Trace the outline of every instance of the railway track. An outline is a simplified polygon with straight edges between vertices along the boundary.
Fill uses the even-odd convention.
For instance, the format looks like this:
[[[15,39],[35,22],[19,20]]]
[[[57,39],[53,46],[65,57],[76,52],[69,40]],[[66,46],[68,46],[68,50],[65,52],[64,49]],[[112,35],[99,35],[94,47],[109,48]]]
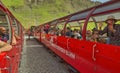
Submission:
[[[51,53],[50,54],[48,50],[46,50],[46,49],[43,45],[39,43],[34,39],[33,38],[30,40],[25,40],[24,46],[22,54],[21,64],[19,69],[19,73],[69,73],[67,70],[67,69],[64,64],[60,63],[59,60],[60,59],[55,58]]]

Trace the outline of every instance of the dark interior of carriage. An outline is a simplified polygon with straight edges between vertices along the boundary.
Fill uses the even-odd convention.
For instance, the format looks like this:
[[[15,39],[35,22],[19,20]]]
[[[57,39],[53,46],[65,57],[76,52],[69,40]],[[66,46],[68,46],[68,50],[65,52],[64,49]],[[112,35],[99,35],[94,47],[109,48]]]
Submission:
[[[4,12],[0,10],[0,27],[4,27],[6,30],[6,34],[10,35],[9,36],[9,40],[6,42],[10,43],[11,39],[11,32],[10,34],[11,29],[9,23],[10,23],[8,19],[8,17]]]

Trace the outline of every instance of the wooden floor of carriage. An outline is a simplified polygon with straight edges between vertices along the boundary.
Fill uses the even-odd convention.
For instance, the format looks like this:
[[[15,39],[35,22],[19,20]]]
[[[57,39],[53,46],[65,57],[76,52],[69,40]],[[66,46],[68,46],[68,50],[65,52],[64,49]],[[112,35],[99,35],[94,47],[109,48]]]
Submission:
[[[69,73],[67,70],[66,65],[65,67],[64,63],[60,63],[59,60],[50,53],[49,52],[43,45],[38,42],[33,38],[32,37],[29,41],[27,38],[28,37],[25,37],[24,46],[22,54],[21,65],[20,63],[19,73]]]

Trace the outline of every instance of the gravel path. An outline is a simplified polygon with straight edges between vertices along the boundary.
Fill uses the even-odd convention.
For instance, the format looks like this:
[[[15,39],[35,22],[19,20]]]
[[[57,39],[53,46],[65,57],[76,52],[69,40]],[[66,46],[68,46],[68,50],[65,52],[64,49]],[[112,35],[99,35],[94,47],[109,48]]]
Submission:
[[[33,38],[30,40],[25,40],[24,46],[23,50],[22,55],[21,65],[19,69],[19,73],[68,73],[68,72],[64,65],[60,63],[59,63],[58,59],[57,59],[54,57],[49,53],[48,52],[44,47],[43,45],[39,43],[34,39]]]

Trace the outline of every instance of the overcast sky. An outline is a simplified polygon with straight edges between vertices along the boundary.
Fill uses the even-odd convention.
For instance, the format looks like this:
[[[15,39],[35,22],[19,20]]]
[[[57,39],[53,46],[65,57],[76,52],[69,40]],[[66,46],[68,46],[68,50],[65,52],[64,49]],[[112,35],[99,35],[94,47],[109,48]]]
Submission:
[[[93,1],[99,1],[103,3],[107,1],[110,1],[108,0],[90,0]]]

